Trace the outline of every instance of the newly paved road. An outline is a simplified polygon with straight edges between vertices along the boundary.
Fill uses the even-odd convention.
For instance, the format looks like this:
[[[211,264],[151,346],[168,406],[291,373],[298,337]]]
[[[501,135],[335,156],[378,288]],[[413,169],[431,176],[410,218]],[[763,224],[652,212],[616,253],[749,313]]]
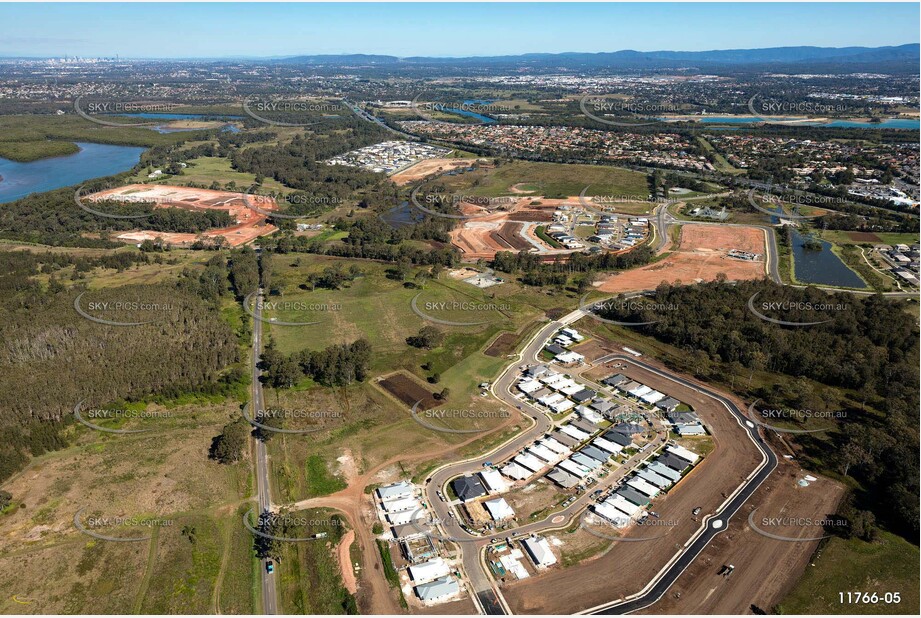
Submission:
[[[252,404],[251,409],[254,416],[264,409],[263,389],[260,381],[261,371],[259,367],[262,348],[262,292],[260,288],[256,301],[254,310],[253,349],[251,361],[252,383]],[[269,479],[269,470],[266,446],[262,440],[255,440],[255,452],[258,510],[260,514],[271,511],[272,506]],[[267,559],[261,559],[261,581],[263,604],[263,614],[277,614],[277,595],[274,578],[275,574],[269,574],[266,569]]]
[[[486,455],[447,465],[434,472],[424,489],[428,501],[441,524],[439,533],[457,542],[464,570],[482,612],[491,615],[509,613],[504,600],[487,572],[482,553],[489,540],[470,534],[461,528],[450,505],[437,497],[436,490],[444,490],[446,483],[454,476],[479,469],[485,461],[501,461],[513,455],[551,428],[551,422],[545,414],[514,398],[511,389],[517,377],[519,365],[536,361],[545,341],[559,328],[586,315],[581,311],[575,311],[560,320],[548,324],[528,342],[518,361],[511,363],[493,385],[493,393],[504,402],[519,407],[533,420],[531,427]],[[706,525],[692,539],[640,593],[630,599],[592,608],[591,613],[627,613],[649,605],[659,599],[716,534],[724,530],[729,520],[777,465],[777,458],[759,436],[757,426],[750,422],[733,402],[718,393],[625,355],[614,355],[606,359],[631,363],[707,395],[721,402],[737,420],[762,453],[763,458],[759,466],[724,504],[706,520]],[[543,520],[495,533],[501,537],[526,535],[565,525],[591,501],[591,493],[586,493],[566,509],[554,513]],[[637,462],[629,462],[620,468],[624,474],[642,459],[650,457],[654,449],[635,455]],[[566,522],[554,524],[550,520],[562,514]],[[664,442],[665,436],[657,436],[656,443]],[[617,479],[605,479],[611,483]]]
[[[598,614],[626,614],[649,606],[658,601],[713,538],[726,529],[732,518],[777,466],[777,457],[758,432],[758,426],[747,419],[742,411],[729,399],[712,390],[658,369],[634,358],[625,356],[616,356],[618,360],[631,363],[686,386],[717,400],[723,404],[745,430],[749,438],[762,453],[762,461],[737,490],[715,513],[707,518],[703,529],[697,533],[692,542],[679,552],[641,592],[623,601],[619,601],[597,607],[585,613]]]

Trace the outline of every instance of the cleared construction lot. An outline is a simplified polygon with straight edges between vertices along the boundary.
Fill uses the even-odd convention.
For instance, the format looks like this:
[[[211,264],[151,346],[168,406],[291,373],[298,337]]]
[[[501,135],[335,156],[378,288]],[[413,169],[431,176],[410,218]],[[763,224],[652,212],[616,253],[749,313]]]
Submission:
[[[200,210],[207,209],[227,211],[237,223],[228,227],[208,230],[200,234],[163,232],[150,230],[141,230],[119,234],[118,239],[137,242],[159,238],[171,245],[191,245],[200,236],[207,238],[223,238],[231,246],[238,246],[275,231],[276,227],[267,223],[267,216],[247,206],[243,194],[239,193],[163,185],[132,184],[84,196],[86,200],[96,202],[105,200],[136,203],[152,202],[155,208],[180,208],[188,210]],[[261,196],[250,196],[250,201],[263,211],[277,211],[277,206],[273,198]],[[143,220],[139,220],[139,225],[143,227]]]
[[[612,274],[600,283],[597,289],[603,292],[622,292],[655,289],[661,282],[689,284],[715,280],[719,273],[724,273],[729,281],[760,279],[765,276],[765,236],[763,230],[753,227],[686,224],[681,227],[681,240],[678,248],[660,261],[638,268]],[[748,261],[728,257],[728,252],[733,249],[761,255],[760,259]]]

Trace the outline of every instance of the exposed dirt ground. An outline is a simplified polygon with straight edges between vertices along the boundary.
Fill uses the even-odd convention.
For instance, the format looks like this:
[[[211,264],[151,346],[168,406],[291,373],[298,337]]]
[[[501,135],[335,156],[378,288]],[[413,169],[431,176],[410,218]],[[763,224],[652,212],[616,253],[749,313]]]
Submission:
[[[465,260],[493,259],[498,251],[518,251],[532,249],[551,255],[571,253],[571,251],[552,248],[533,234],[533,226],[522,226],[523,223],[545,223],[552,219],[552,212],[563,205],[578,207],[577,198],[569,199],[548,199],[536,197],[520,197],[510,203],[504,201],[502,211],[490,211],[479,205],[463,203],[458,206],[462,213],[475,218],[466,221],[450,232],[452,244],[461,251]],[[521,236],[522,229],[528,230],[530,241]]]
[[[677,250],[658,262],[639,268],[612,274],[598,285],[598,290],[605,292],[620,292],[653,289],[663,281],[670,283],[680,281],[684,284],[715,280],[718,273],[725,273],[729,281],[759,279],[765,277],[765,233],[757,228],[691,224],[686,224],[682,226],[680,245]],[[761,258],[756,261],[739,260],[726,256],[730,248],[760,254]]]
[[[653,532],[649,526],[634,526],[624,534],[628,538],[651,538],[641,542],[619,542],[605,554],[564,570],[555,568],[543,575],[509,585],[504,590],[504,595],[514,613],[570,614],[638,591],[650,580],[700,526],[700,518],[707,513],[714,511],[756,466],[761,459],[755,446],[745,436],[743,429],[721,404],[693,390],[629,364],[627,368],[617,371],[691,405],[698,413],[712,434],[715,450],[695,467],[667,494],[654,500],[650,508],[660,514],[659,523]],[[599,380],[613,372],[609,369],[599,368],[586,373],[587,377]],[[690,512],[698,505],[703,510],[695,522]],[[733,519],[733,527],[740,525]],[[651,358],[644,361],[655,364]]]
[[[768,612],[780,602],[800,577],[820,541],[790,542],[768,538],[753,531],[747,520],[752,510],[756,508],[754,520],[758,528],[772,534],[794,538],[814,538],[823,535],[821,526],[765,525],[762,518],[809,518],[814,522],[832,515],[845,491],[837,482],[822,478],[804,488],[796,483],[806,474],[794,463],[782,459],[779,467],[736,516],[725,533],[718,535],[680,577],[664,597],[657,603],[639,612],[645,614],[751,614],[753,605]],[[716,574],[725,563],[736,567],[729,579]]]
[[[266,216],[248,207],[239,193],[163,185],[132,184],[84,196],[87,201],[110,200],[128,202],[153,202],[157,208],[181,208],[189,210],[210,209],[225,210],[235,219],[236,224],[228,227],[208,230],[200,234],[180,233],[169,233],[147,230],[119,234],[118,239],[136,242],[161,238],[169,244],[183,246],[192,244],[200,235],[207,238],[222,237],[232,246],[238,246],[249,242],[258,237],[272,233],[278,228],[266,222]],[[252,196],[250,200],[258,200],[258,208],[268,211],[276,210],[277,206],[272,198]]]
[[[337,548],[337,554],[344,587],[352,594],[357,594],[357,582],[350,558],[350,548],[355,538],[355,534],[354,530],[349,530],[342,538]]]
[[[391,180],[398,185],[405,185],[415,181],[420,180],[430,175],[450,170],[450,169],[468,167],[473,165],[474,159],[435,158],[421,161],[391,176]]]

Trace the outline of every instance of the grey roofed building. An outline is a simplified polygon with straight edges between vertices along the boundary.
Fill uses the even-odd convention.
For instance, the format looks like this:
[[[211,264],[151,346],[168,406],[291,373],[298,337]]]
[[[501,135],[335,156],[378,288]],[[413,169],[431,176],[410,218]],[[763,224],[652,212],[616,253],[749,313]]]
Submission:
[[[395,525],[391,527],[392,533],[395,539],[402,539],[420,537],[431,531],[430,527],[422,520],[414,521],[407,524]]]
[[[601,466],[602,464],[601,462],[586,455],[584,455],[580,452],[579,452],[572,455],[570,459],[573,461],[590,469],[593,470]]]
[[[546,387],[534,392],[529,395],[531,398],[536,400],[551,394],[554,392]]]
[[[621,446],[626,447],[633,445],[633,442],[630,436],[626,435],[626,434],[614,431],[607,431],[603,436],[605,439],[615,443]]]
[[[698,416],[692,412],[671,412],[667,414],[667,416],[670,422],[675,425],[680,425],[699,424],[700,421]]]
[[[618,385],[617,388],[622,391],[627,392],[635,389],[643,385],[638,382],[634,381],[628,381],[630,382],[623,383]]]
[[[610,401],[606,400],[598,400],[591,403],[589,407],[598,412],[604,415],[610,414],[620,406]]]
[[[671,397],[668,397],[662,400],[661,400],[654,405],[659,408],[668,412],[672,412],[681,402]]]
[[[672,485],[674,483],[670,479],[662,476],[647,468],[646,468],[637,472],[637,476],[660,489],[664,489]]]
[[[638,506],[645,506],[650,503],[650,499],[646,496],[631,487],[624,486],[616,491],[615,493],[621,496],[630,502]]]
[[[706,429],[700,424],[684,424],[676,427],[676,432],[681,436],[699,436],[706,435]]]
[[[544,374],[548,372],[549,368],[545,365],[536,365],[525,370],[524,374],[529,377],[535,378]]]
[[[681,477],[681,472],[673,469],[657,461],[655,461],[648,466],[648,468],[661,476],[668,478],[674,482],[678,481]]]
[[[599,430],[598,426],[584,419],[578,419],[570,422],[569,424],[587,433],[593,434]]]
[[[578,392],[570,397],[577,402],[582,403],[590,400],[596,395],[595,391],[586,388]]]
[[[640,425],[636,423],[619,423],[611,428],[611,431],[627,435],[633,435],[645,432],[644,431],[644,428]]]
[[[450,596],[459,592],[459,586],[457,580],[449,575],[434,580],[428,583],[418,585],[414,588],[422,601],[433,601]]]
[[[610,456],[606,453],[600,449],[594,446],[589,445],[582,449],[580,452],[599,461],[604,462],[608,461]]]
[[[580,482],[578,478],[559,468],[555,468],[545,476],[558,485],[566,489],[574,487]]]
[[[461,500],[465,502],[487,494],[488,493],[477,476],[463,476],[452,481],[452,486],[455,492]]]
[[[603,384],[614,387],[620,384],[629,380],[625,375],[621,374],[617,374],[612,376],[611,376],[602,381]]]
[[[671,453],[664,453],[657,458],[657,461],[668,467],[680,472],[691,466],[690,462],[679,457]]]
[[[554,439],[561,443],[565,446],[570,447],[576,446],[580,441],[556,429],[551,435]]]
[[[557,344],[551,344],[547,346],[544,349],[555,356],[563,353],[567,350],[565,348]]]

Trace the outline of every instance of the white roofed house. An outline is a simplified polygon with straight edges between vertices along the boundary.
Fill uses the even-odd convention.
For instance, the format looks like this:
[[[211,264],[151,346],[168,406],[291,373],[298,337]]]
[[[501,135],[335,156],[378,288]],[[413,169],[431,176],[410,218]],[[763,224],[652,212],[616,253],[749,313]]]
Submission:
[[[560,413],[565,412],[571,409],[575,406],[575,403],[568,399],[566,399],[550,404],[549,407],[556,413]]]
[[[514,518],[515,514],[513,510],[504,498],[500,497],[484,501],[483,505],[494,521],[500,521]]]
[[[413,495],[414,491],[414,487],[411,483],[404,481],[380,487],[377,490],[378,497],[383,501],[384,501],[407,497]]]
[[[536,472],[547,466],[547,464],[541,461],[532,455],[527,453],[521,453],[513,459],[514,462],[527,469]]]
[[[540,537],[530,537],[522,541],[523,546],[534,563],[539,568],[546,568],[556,563],[557,559],[553,552],[547,539]]]
[[[479,473],[483,482],[483,484],[489,493],[500,493],[508,489],[508,483],[503,479],[501,474],[498,470],[492,469],[485,469]]]
[[[457,580],[449,575],[447,575],[430,582],[418,585],[415,588],[417,594],[423,602],[429,603],[450,598],[458,594],[460,590]]]
[[[536,380],[532,379],[527,379],[519,382],[517,386],[519,390],[527,394],[529,394],[538,390],[543,387],[540,382]]]
[[[626,484],[651,498],[655,497],[659,492],[658,488],[646,481],[636,476],[628,480]]]
[[[568,351],[564,353],[557,355],[554,360],[561,363],[566,365],[570,364],[581,363],[583,362],[585,357],[582,355],[572,351]]]
[[[534,473],[514,462],[511,462],[500,468],[503,475],[514,480],[523,480],[528,478]]]
[[[451,570],[450,566],[441,558],[437,558],[432,560],[418,564],[409,566],[408,569],[411,580],[415,583],[422,583],[434,580],[450,574]]]
[[[686,448],[679,445],[670,445],[666,447],[666,451],[671,453],[694,464],[699,460],[700,456]]]

